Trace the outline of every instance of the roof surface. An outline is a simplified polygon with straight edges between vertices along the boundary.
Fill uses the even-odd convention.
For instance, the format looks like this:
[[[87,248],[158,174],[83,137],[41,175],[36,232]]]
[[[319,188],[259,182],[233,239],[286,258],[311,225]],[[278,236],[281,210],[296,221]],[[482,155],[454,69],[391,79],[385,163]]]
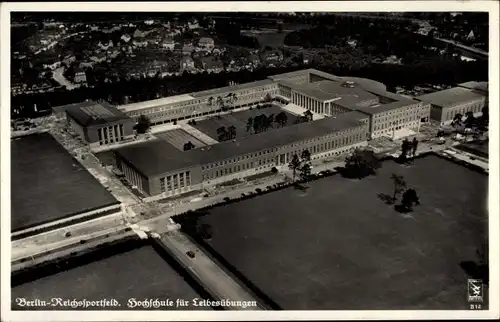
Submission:
[[[213,89],[197,92],[191,94],[193,97],[198,98],[202,97],[215,96],[236,91],[254,87],[261,86],[269,85],[275,82],[269,79],[264,79],[266,80],[261,80],[253,82],[234,85],[235,86],[229,86]]]
[[[84,106],[79,106],[74,108],[70,108],[66,109],[66,113],[72,118],[80,125],[86,127],[96,125],[101,125],[120,120],[124,120],[131,119],[121,111],[105,102],[93,102],[95,103]]]
[[[124,105],[118,107],[120,110],[125,112],[144,109],[154,107],[183,102],[192,100],[194,97],[188,94],[181,95],[173,96],[152,100]]]
[[[79,108],[81,107],[92,106],[96,104],[94,101],[85,101],[87,102],[76,103],[52,107],[53,114],[54,113],[62,113],[69,109]]]
[[[12,191],[11,196],[12,203],[11,230],[16,231],[67,217],[76,214],[119,203],[119,202],[48,133],[41,133],[22,137],[11,141],[11,187]]]
[[[335,103],[340,102],[343,105],[354,105],[359,102],[377,98],[376,96],[368,92],[357,86],[351,88],[342,86],[343,83],[327,80],[312,83],[305,85],[296,85],[292,87],[296,91],[323,101],[338,98],[342,98]]]
[[[281,146],[300,141],[310,139],[359,125],[359,120],[367,118],[365,114],[355,111],[339,115],[335,118],[331,117],[307,123],[296,124],[271,131],[252,135],[235,141],[228,141],[207,147],[194,149],[187,151],[180,151],[170,144],[163,140],[155,140],[121,148],[115,150],[116,154],[130,163],[141,173],[146,176],[153,176],[202,164],[206,164]]]
[[[414,104],[419,103],[418,101],[409,99],[405,99],[405,100],[396,101],[391,103],[378,105],[377,106],[369,107],[365,107],[357,108],[357,110],[371,115],[380,113],[396,109],[410,105]]]
[[[459,87],[452,88],[437,92],[423,95],[416,97],[416,99],[427,102],[431,103],[438,106],[445,107],[453,104],[470,101],[484,97],[485,95],[473,90],[467,88]]]
[[[458,85],[458,86],[481,91],[488,93],[488,82],[483,82],[469,81],[471,82],[467,82],[459,84]]]

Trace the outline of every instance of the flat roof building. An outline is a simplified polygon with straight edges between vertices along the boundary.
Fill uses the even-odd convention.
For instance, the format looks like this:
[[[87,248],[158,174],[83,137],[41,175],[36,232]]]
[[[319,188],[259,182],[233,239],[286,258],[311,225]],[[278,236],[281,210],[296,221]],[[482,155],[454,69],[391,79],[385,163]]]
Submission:
[[[132,139],[134,135],[133,129],[134,125],[134,121],[121,111],[112,106],[106,102],[86,102],[81,104],[77,104],[64,108],[66,115],[66,119],[68,124],[81,138],[92,147],[112,144]]]
[[[479,90],[463,87],[456,87],[433,93],[422,95],[415,98],[431,106],[430,115],[432,119],[438,122],[442,125],[451,123],[457,114],[464,116],[467,112],[480,113],[487,101],[487,94]]]

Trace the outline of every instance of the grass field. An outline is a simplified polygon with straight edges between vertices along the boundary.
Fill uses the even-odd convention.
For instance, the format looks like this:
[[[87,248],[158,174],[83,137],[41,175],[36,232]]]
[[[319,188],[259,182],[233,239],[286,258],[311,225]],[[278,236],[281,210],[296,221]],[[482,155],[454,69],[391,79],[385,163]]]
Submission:
[[[487,177],[436,156],[428,156],[417,160],[408,168],[386,160],[376,176],[357,181],[335,176],[308,183],[305,191],[290,188],[213,210],[201,220],[213,226],[213,236],[210,245],[236,269],[283,309],[332,309],[336,310],[367,309],[467,309],[467,275],[460,265],[465,261],[477,261],[476,249],[487,234]],[[417,190],[421,203],[410,216],[401,214],[378,198],[378,194],[392,194],[393,186],[389,176],[393,173],[403,175],[410,186]]]
[[[171,298],[174,302],[178,298],[189,300],[200,297],[190,285],[149,245],[138,248],[52,275],[35,280],[12,288],[12,298],[13,302],[12,309],[21,309],[14,304],[16,298],[25,298],[29,300],[49,300],[56,297],[66,299],[97,301],[104,299],[115,299],[121,303],[122,307],[112,308],[106,308],[106,310],[120,309],[124,310],[128,309],[127,304],[129,299],[134,298],[138,300],[151,299],[165,300]],[[29,309],[63,310],[72,308],[57,307],[51,308],[24,308]],[[159,307],[160,310],[170,310],[178,308]],[[194,310],[198,307],[190,306],[187,310]]]
[[[221,118],[213,117],[201,121],[197,121],[195,128],[216,140],[218,139],[217,129],[223,126],[227,128],[231,126],[236,126],[236,137],[237,139],[245,137],[252,134],[254,130],[250,129],[247,133],[246,126],[247,122],[250,117],[254,117],[263,114],[267,116],[274,114],[275,116],[281,112],[283,112],[287,115],[288,119],[287,125],[292,125],[296,118],[297,117],[276,106],[271,106],[271,107],[260,109],[255,108],[251,110],[248,110],[221,115]]]
[[[11,161],[12,203],[11,226],[12,231],[19,230],[44,223],[68,217],[75,214],[118,203],[119,202],[77,161],[48,133],[25,136],[11,141]]]

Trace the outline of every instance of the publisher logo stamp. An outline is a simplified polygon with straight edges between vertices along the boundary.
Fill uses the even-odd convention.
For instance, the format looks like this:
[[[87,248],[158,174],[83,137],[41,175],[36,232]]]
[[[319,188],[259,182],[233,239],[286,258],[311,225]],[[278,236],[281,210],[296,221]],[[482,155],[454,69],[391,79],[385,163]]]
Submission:
[[[483,302],[484,289],[482,280],[474,279],[468,279],[468,302],[473,302],[477,303],[479,302]]]

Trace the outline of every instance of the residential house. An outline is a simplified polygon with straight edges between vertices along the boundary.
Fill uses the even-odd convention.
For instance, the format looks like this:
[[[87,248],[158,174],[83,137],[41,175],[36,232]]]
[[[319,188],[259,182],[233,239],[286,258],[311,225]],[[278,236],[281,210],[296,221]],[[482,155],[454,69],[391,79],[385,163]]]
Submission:
[[[148,43],[149,42],[145,39],[143,38],[135,39],[134,37],[134,41],[133,39],[132,43],[134,47],[147,47]]]
[[[100,29],[100,27],[96,25],[92,25],[91,27],[90,25],[90,30],[93,31],[99,31]]]
[[[90,57],[90,60],[96,63],[99,62],[105,61],[106,59],[106,53],[102,52],[99,52]]]
[[[48,68],[49,69],[53,70],[59,68],[61,65],[61,61],[57,61],[52,63],[47,64],[43,64],[43,68],[46,69]]]
[[[191,57],[187,56],[185,57],[183,57],[180,62],[180,71],[182,72],[186,70],[187,71],[194,71],[195,69],[195,65],[194,61]]]
[[[173,39],[169,38],[165,38],[161,43],[161,46],[163,49],[173,51],[175,46],[175,41]]]
[[[104,43],[100,42],[98,43],[98,47],[103,50],[108,50],[108,49],[113,47],[114,45],[112,41],[112,39],[111,41],[110,39],[108,43]]]
[[[120,39],[125,43],[127,43],[131,40],[131,36],[127,34],[123,34],[125,35],[122,35]]]
[[[283,60],[283,56],[281,52],[277,50],[269,50],[271,51],[266,51],[261,54],[262,61],[272,64],[277,63]]]
[[[198,21],[195,19],[191,20],[193,21],[188,22],[188,29],[192,30],[200,28]]]
[[[76,61],[76,56],[72,53],[67,55],[63,58],[62,63],[65,64],[67,66],[69,66],[72,62]]]
[[[220,72],[225,69],[224,68],[222,61],[214,58],[212,57],[202,57],[201,60],[201,65],[202,69],[208,72],[214,72],[216,73]]]
[[[141,29],[136,29],[134,32],[133,37],[134,39],[138,39],[143,38],[147,35],[147,33],[140,30]]]
[[[182,48],[182,53],[185,55],[189,55],[195,50],[194,46],[190,43],[185,43]]]
[[[144,24],[148,25],[152,25],[156,22],[153,20],[146,20],[145,19]]]
[[[260,65],[261,61],[258,55],[252,54],[248,57],[248,62],[254,66],[256,66]]]
[[[85,83],[87,82],[86,75],[85,71],[79,66],[78,66],[74,68],[75,73],[74,78],[74,83],[81,84],[81,83]]]
[[[214,46],[214,41],[212,38],[208,37],[203,37],[199,40],[198,45],[199,47],[204,50],[209,51],[213,50]]]

